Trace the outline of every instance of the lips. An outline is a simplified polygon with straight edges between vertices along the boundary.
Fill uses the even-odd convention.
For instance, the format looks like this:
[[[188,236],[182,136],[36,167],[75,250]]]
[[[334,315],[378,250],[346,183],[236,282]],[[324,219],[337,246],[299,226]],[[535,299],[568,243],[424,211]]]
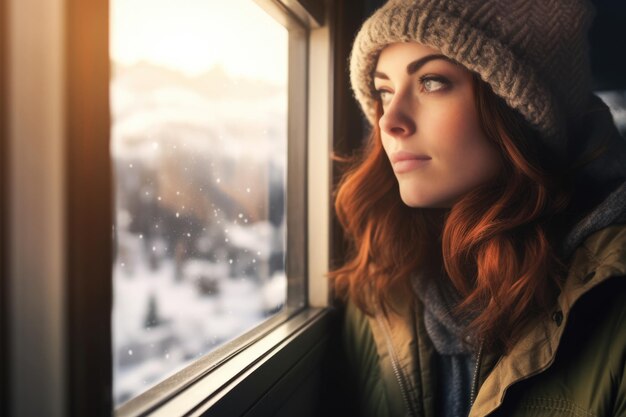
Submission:
[[[427,155],[420,154],[416,154],[404,151],[400,151],[394,153],[390,155],[390,160],[392,164],[394,172],[397,174],[408,172],[414,170],[423,166],[429,163],[432,158]]]
[[[404,151],[399,151],[394,153],[389,157],[393,165],[397,162],[409,160],[428,160],[433,159],[427,155],[420,155]]]

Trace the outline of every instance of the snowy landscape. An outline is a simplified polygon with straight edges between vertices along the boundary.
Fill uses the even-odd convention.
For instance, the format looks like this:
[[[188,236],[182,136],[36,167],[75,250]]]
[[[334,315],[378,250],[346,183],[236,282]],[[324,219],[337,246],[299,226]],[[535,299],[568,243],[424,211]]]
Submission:
[[[250,329],[282,308],[286,298],[285,253],[285,218],[286,116],[287,103],[286,86],[251,79],[230,77],[219,65],[204,74],[192,76],[144,62],[129,66],[115,65],[111,86],[112,112],[113,119],[111,149],[114,164],[116,213],[114,240],[114,298],[113,321],[114,401],[117,406],[139,394],[218,346]]]

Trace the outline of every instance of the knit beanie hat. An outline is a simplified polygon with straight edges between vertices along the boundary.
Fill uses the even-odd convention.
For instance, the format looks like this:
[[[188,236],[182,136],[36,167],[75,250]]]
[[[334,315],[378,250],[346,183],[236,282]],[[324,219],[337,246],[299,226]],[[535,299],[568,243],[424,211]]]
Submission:
[[[587,0],[390,0],[365,22],[356,37],[350,59],[350,77],[354,93],[370,123],[374,124],[376,119],[373,77],[379,54],[386,45],[398,42],[417,42],[438,50],[444,55],[478,74],[510,107],[515,109],[542,135],[547,145],[559,154],[565,153],[564,133],[566,125],[580,116],[585,110],[591,95],[591,79],[588,52],[587,34],[594,12]]]

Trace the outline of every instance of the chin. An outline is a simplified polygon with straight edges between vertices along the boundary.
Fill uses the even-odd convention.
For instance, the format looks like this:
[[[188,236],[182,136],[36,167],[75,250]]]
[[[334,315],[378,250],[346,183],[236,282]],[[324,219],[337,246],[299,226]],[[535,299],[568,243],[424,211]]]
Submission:
[[[435,202],[422,198],[417,198],[414,196],[407,196],[401,195],[401,198],[404,204],[410,207],[415,208],[425,208],[434,207],[435,203]]]
[[[413,208],[451,208],[454,203],[454,200],[449,198],[438,198],[434,196],[430,196],[420,195],[413,192],[409,193],[402,193],[401,191],[400,195],[403,202],[406,205]]]

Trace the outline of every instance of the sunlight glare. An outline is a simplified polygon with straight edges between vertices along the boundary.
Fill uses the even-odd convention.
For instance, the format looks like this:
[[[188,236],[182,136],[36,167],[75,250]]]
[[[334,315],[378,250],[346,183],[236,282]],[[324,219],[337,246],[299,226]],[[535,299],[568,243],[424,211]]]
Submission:
[[[287,63],[286,48],[281,46],[287,44],[287,31],[252,0],[111,0],[111,29],[110,54],[113,62],[128,65],[144,61],[178,70],[188,75],[196,75],[209,70],[218,63],[228,74],[280,83],[286,79]]]

